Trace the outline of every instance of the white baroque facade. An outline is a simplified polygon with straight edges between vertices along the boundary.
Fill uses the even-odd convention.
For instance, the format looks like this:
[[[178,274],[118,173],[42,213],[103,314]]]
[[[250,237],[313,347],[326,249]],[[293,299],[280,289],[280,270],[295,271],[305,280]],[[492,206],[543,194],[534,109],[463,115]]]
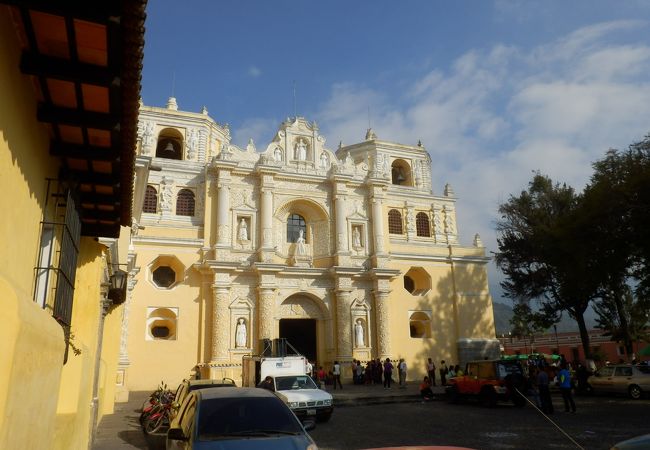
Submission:
[[[380,140],[370,129],[362,142],[330,150],[317,125],[298,116],[284,121],[269,144],[259,150],[251,140],[244,149],[232,144],[229,129],[210,118],[205,108],[199,113],[179,111],[174,98],[164,108],[141,106],[138,148],[139,165],[150,169],[136,172],[135,223],[130,252],[138,266],[123,332],[127,339],[128,382],[130,389],[151,389],[162,379],[174,384],[195,369],[210,377],[240,377],[242,355],[261,351],[262,339],[287,338],[296,349],[327,369],[336,359],[342,363],[373,358],[406,358],[413,373],[424,373],[426,359],[457,361],[463,357],[462,346],[468,342],[491,343],[494,335],[491,301],[487,286],[486,256],[478,238],[473,246],[460,246],[456,217],[456,199],[449,184],[440,196],[433,193],[430,157],[425,148]]]

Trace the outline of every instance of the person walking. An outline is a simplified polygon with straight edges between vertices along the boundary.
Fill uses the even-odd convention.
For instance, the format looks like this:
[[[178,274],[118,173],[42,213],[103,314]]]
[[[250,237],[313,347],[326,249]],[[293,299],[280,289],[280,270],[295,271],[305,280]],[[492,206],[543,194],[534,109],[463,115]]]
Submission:
[[[384,381],[383,385],[385,389],[390,389],[391,385],[391,380],[392,376],[393,366],[389,358],[386,358],[386,359],[383,366],[384,380]]]
[[[436,366],[432,360],[432,358],[428,358],[427,367],[427,371],[430,382],[432,386],[436,386],[435,375]]]
[[[399,385],[401,389],[405,389],[406,387],[407,365],[404,359],[405,358],[401,358],[398,365],[399,375]]]
[[[333,370],[333,374],[334,380],[333,379],[334,390],[336,390],[336,386],[338,382],[338,384],[341,390],[342,390],[341,377],[341,369],[340,365],[338,361],[334,362]]]
[[[571,376],[566,363],[561,365],[561,369],[558,375],[559,386],[563,399],[565,407],[565,412],[569,412],[576,413],[576,407],[572,395],[572,391]]]

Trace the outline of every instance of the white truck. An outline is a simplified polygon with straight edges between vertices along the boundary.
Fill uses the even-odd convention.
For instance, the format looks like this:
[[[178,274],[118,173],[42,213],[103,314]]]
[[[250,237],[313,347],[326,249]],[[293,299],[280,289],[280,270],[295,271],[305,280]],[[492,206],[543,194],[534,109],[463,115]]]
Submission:
[[[242,361],[243,366],[242,375],[242,387],[255,387],[268,376],[272,377],[276,394],[283,399],[301,421],[312,418],[325,422],[329,420],[333,411],[333,400],[331,395],[325,391],[318,388],[310,376],[306,374],[306,360],[304,356],[265,357],[260,356],[243,356]]]

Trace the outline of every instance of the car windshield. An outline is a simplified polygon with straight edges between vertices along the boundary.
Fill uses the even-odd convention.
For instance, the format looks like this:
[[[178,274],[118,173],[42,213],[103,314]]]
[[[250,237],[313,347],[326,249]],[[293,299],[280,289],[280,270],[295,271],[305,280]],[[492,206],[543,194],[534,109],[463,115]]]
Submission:
[[[311,378],[311,377],[304,375],[297,376],[284,376],[275,378],[276,384],[276,390],[287,390],[310,389],[317,389],[317,387]]]
[[[208,440],[225,439],[235,436],[261,436],[295,434],[300,434],[304,431],[293,414],[281,400],[275,397],[268,398],[242,397],[238,398],[220,398],[201,400],[198,415],[198,440]]]
[[[637,367],[642,373],[646,374],[650,374],[650,366],[644,365],[638,365]]]
[[[500,378],[504,378],[508,375],[517,374],[522,374],[522,370],[520,365],[516,363],[498,363],[498,374]]]

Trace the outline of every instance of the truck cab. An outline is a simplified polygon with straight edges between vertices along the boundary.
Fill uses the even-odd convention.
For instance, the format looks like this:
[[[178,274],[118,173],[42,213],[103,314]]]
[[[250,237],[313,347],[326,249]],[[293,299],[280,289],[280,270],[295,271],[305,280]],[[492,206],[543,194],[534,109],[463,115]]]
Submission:
[[[242,361],[243,365],[242,378],[242,387],[255,387],[268,376],[272,377],[276,394],[286,403],[301,421],[312,419],[325,422],[329,420],[333,411],[333,400],[330,394],[318,388],[310,376],[306,374],[306,360],[304,356],[264,357],[256,356],[244,356]]]

